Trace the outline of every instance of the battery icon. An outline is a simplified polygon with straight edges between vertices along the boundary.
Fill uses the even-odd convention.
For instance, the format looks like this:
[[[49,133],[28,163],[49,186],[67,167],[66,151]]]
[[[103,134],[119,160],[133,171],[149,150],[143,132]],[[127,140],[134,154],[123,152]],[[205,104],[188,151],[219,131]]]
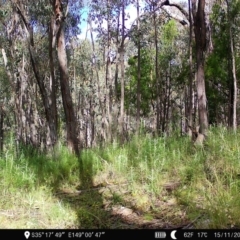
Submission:
[[[166,238],[166,232],[155,232],[155,238],[159,238],[157,239],[162,238]]]

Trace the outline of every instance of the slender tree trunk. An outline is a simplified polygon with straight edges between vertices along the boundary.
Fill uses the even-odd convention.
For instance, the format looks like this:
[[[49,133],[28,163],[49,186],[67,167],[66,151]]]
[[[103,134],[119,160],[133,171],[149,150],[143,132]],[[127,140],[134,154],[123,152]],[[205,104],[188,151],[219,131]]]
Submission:
[[[125,51],[124,47],[125,35],[124,31],[125,27],[125,2],[126,1],[122,0],[122,29],[121,36],[122,38],[120,48],[120,58],[121,76],[121,93],[120,112],[120,122],[119,120],[120,130],[121,141],[123,144],[124,140],[124,123],[125,111],[124,107],[125,99],[125,83],[124,74],[125,69],[124,58],[124,51]]]
[[[229,94],[228,95],[228,125],[231,129],[233,126],[233,110],[234,94],[234,89],[233,82],[234,82],[233,80],[232,69],[231,56],[228,56],[228,72],[229,76],[228,89]],[[229,52],[231,52],[230,50]]]
[[[187,128],[189,126],[193,127],[193,120],[192,116],[193,112],[193,100],[192,102],[193,94],[193,80],[194,76],[193,76],[192,57],[192,53],[193,55],[192,48],[192,41],[193,33],[192,35],[193,29],[192,19],[191,8],[191,0],[188,0],[189,18],[189,83],[187,89],[188,87],[188,92],[187,96],[188,100],[187,113],[186,120],[186,124]],[[188,128],[188,133],[190,137],[192,136],[192,132],[190,128]]]
[[[94,105],[94,101],[93,97],[91,97],[90,101],[89,105],[90,103],[90,108],[91,124],[91,148],[94,144],[95,134],[95,116]]]
[[[167,106],[168,90],[167,84],[168,80],[168,71],[166,68],[165,75],[166,73],[165,79],[165,83],[162,84],[164,84],[162,94],[161,93],[162,97],[162,100],[163,98],[162,103],[162,111],[161,128],[161,132],[164,133],[166,129],[166,125],[167,117],[166,119]]]
[[[234,92],[233,109],[233,128],[235,132],[237,129],[237,80],[236,73],[235,58],[234,54],[233,42],[231,44],[232,48],[231,46],[232,62],[232,70],[234,83],[233,84],[234,88]],[[233,39],[231,40],[233,41]]]
[[[195,39],[196,43],[196,48],[197,70],[197,89],[198,103],[199,123],[200,127],[199,132],[201,134],[206,135],[208,127],[207,104],[207,103],[205,84],[204,62],[205,63],[204,57],[204,53],[206,49],[206,36],[205,13],[205,0],[198,1],[198,6],[196,11],[196,0],[192,0],[192,10],[194,22]]]
[[[118,136],[119,130],[119,114],[120,114],[119,110],[118,103],[120,100],[119,84],[119,74],[120,52],[120,22],[121,12],[120,7],[117,12],[117,23],[116,42],[116,48],[115,67],[113,87],[114,88],[113,92],[113,96],[112,96],[115,101],[113,102],[112,103],[112,127],[113,131],[112,132],[113,138],[115,138]]]
[[[99,74],[98,65],[97,67],[95,56],[96,56],[94,40],[93,38],[92,25],[91,19],[89,18],[88,22],[90,26],[90,32],[92,47],[93,54],[94,56],[94,60],[92,64],[92,68],[95,70],[97,83],[97,97],[99,101],[100,110],[102,114],[101,132],[100,134],[101,138],[101,142],[105,141],[106,139],[105,125],[106,117],[106,110],[103,104],[104,100],[102,102],[102,93],[100,85],[100,81]],[[92,72],[92,79],[93,77],[93,70]],[[105,60],[105,57],[104,58]]]
[[[167,79],[167,83],[166,87],[167,87],[166,93],[167,97],[166,108],[166,122],[165,131],[168,132],[169,132],[169,121],[171,121],[169,114],[170,105],[171,99],[171,90],[172,74],[171,64],[169,61],[169,75]]]
[[[55,22],[53,16],[51,19],[49,30],[49,52],[50,78],[50,87],[49,85],[50,95],[51,105],[53,120],[54,130],[56,135],[54,141],[57,141],[57,137],[58,121],[57,109],[56,96],[56,82],[55,75],[54,71],[55,71],[54,65],[54,61],[55,53],[54,55],[55,43],[55,38],[54,34]]]
[[[37,125],[38,127],[37,118],[38,114],[33,99],[32,100],[30,96],[29,99],[29,108],[28,112],[29,120],[30,139],[31,142],[33,146],[37,147],[39,144],[38,139],[37,135],[38,137]]]
[[[25,85],[25,80],[23,79],[24,84],[23,82],[22,84],[21,77],[22,77],[21,68],[18,66],[11,66],[11,64],[8,60],[7,55],[5,49],[2,49],[2,54],[4,63],[9,80],[10,84],[12,88],[12,92],[14,93],[14,109],[15,113],[16,129],[15,128],[16,134],[16,143],[17,141],[16,147],[17,151],[20,143],[25,143],[26,137],[23,136],[25,136],[24,127],[25,121],[26,123],[25,115],[24,111],[22,107],[22,98],[24,89],[22,89],[22,85],[26,86]],[[11,53],[13,54],[16,51],[12,51],[14,50],[14,44],[10,47],[11,49]],[[12,55],[11,57],[12,63],[15,56],[15,60],[16,62],[16,56]],[[18,62],[21,62],[22,58],[21,60]]]
[[[46,89],[42,80],[43,77],[40,74],[36,62],[33,49],[29,46],[29,50],[31,63],[35,77],[37,81],[40,91],[42,101],[44,106],[45,114],[48,126],[48,130],[50,134],[50,138],[47,141],[47,145],[50,146],[54,146],[57,140],[57,130],[55,124],[53,113],[53,112],[51,108],[52,105],[50,104],[48,96]]]
[[[4,131],[3,127],[4,119],[4,111],[2,106],[0,106],[0,154],[3,150],[4,138]]]
[[[21,127],[20,132],[21,130],[21,142],[26,145],[27,144],[29,143],[29,139],[30,133],[28,133],[27,124],[27,107],[29,103],[28,101],[29,99],[27,91],[28,86],[27,81],[27,74],[25,71],[25,61],[24,56],[23,54],[21,61],[18,65],[17,69],[18,75],[17,79],[18,83],[17,95],[19,104],[20,121],[21,121],[20,125]]]
[[[105,90],[106,108],[106,113],[108,120],[107,122],[107,119],[105,120],[106,124],[106,131],[107,141],[109,141],[112,139],[112,135],[111,128],[112,118],[110,106],[110,101],[112,93],[111,86],[112,85],[111,82],[112,81],[111,76],[111,61],[110,57],[111,51],[111,26],[110,28],[111,22],[111,18],[110,5],[109,0],[107,2],[107,45],[107,52],[106,71],[106,75]]]
[[[118,11],[117,24],[117,28],[116,45],[117,46],[116,53],[117,53],[116,60],[115,72],[114,83],[115,93],[115,97],[118,101],[119,100],[118,87],[118,83],[119,67],[119,44],[120,46],[119,40],[119,36],[120,20],[120,10]]]
[[[138,66],[137,73],[138,71],[137,80],[137,114],[136,118],[137,126],[137,132],[139,131],[140,119],[140,110],[141,92],[141,64],[140,66],[141,54],[140,37],[140,22],[139,15],[140,17],[139,8],[139,0],[137,0],[137,19],[138,37],[138,51],[137,68]]]
[[[16,92],[16,90],[17,80],[15,84],[14,77],[13,73],[12,75],[11,66],[10,68],[11,63],[8,61],[7,54],[4,48],[2,48],[2,52],[3,60],[7,75],[8,75],[8,79],[11,86],[11,91],[13,92],[14,104],[15,120],[15,124],[16,144],[16,150],[18,153],[19,139],[19,122],[20,120],[18,106],[18,100]]]
[[[155,12],[153,17],[154,23],[154,33],[155,51],[155,66],[156,84],[156,126],[157,134],[159,134],[161,125],[160,124],[160,95],[159,97],[160,91],[160,79],[158,65],[158,57],[159,53],[158,46],[158,35],[156,19],[156,14]]]
[[[228,11],[229,30],[230,43],[231,55],[232,72],[231,72],[233,79],[233,84],[231,84],[233,88],[232,107],[233,112],[232,117],[232,126],[234,131],[236,131],[237,127],[237,106],[237,84],[236,69],[236,65],[234,47],[234,41],[232,31],[232,24],[231,17],[229,11],[229,4],[228,0],[226,0]]]

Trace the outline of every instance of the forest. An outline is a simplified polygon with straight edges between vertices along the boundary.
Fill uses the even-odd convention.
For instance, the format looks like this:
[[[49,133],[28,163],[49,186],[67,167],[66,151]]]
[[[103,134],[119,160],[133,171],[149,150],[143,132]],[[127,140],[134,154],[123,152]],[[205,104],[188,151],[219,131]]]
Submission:
[[[0,228],[5,229],[91,229],[154,229],[164,228],[203,229],[240,228],[240,129],[239,79],[240,74],[240,0],[100,0],[0,0],[0,195]]]

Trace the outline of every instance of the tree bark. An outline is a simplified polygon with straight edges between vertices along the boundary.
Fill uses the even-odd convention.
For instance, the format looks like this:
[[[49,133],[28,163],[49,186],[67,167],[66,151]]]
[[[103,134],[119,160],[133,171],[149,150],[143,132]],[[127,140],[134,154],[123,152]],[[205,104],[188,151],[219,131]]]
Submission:
[[[102,96],[102,93],[100,85],[99,70],[97,65],[95,56],[96,56],[95,46],[94,41],[93,34],[92,21],[90,17],[89,18],[88,22],[90,26],[90,32],[92,48],[94,59],[92,62],[92,69],[95,70],[97,83],[97,97],[99,101],[99,105],[101,113],[102,113],[101,128],[100,134],[101,138],[101,142],[106,140],[105,124],[106,118],[106,109],[105,109],[103,104],[104,100],[103,101],[104,96]],[[91,74],[92,76],[93,79],[93,70]]]
[[[198,6],[196,9],[196,0],[192,0],[192,11],[194,22],[194,28],[196,45],[196,49],[197,71],[197,88],[198,104],[199,124],[200,126],[199,133],[205,135],[207,134],[208,125],[207,104],[207,102],[205,84],[204,62],[205,63],[204,57],[204,53],[206,49],[206,35],[205,12],[205,0],[198,1]]]
[[[124,123],[125,111],[124,107],[125,97],[125,81],[124,76],[125,72],[124,55],[124,50],[125,52],[124,46],[125,36],[124,32],[125,26],[125,2],[126,1],[122,0],[122,24],[121,35],[122,39],[121,40],[121,44],[119,49],[120,53],[120,59],[121,77],[121,92],[120,111],[120,121],[119,119],[120,130],[121,142],[123,143],[125,139],[124,134]]]
[[[66,120],[67,138],[67,144],[70,150],[74,152],[75,154],[79,155],[79,151],[77,135],[77,126],[76,117],[74,111],[72,99],[70,90],[69,85],[69,80],[67,64],[67,58],[65,46],[65,37],[63,29],[63,25],[62,24],[58,32],[57,41],[58,58],[59,64],[60,78],[60,82],[62,97],[65,116]]]
[[[138,51],[137,68],[138,66],[137,73],[138,73],[137,76],[137,114],[136,118],[137,126],[137,132],[139,131],[140,119],[140,110],[141,92],[141,64],[140,66],[141,54],[140,37],[140,22],[139,15],[140,17],[139,8],[139,0],[137,0],[137,20],[138,38],[137,42],[138,46]]]
[[[4,118],[5,112],[4,114],[3,106],[0,106],[0,154],[3,150],[4,138],[4,130],[3,128]]]
[[[77,123],[73,105],[72,98],[69,85],[69,79],[67,61],[67,57],[65,45],[64,22],[63,6],[61,0],[56,0],[51,3],[54,10],[55,25],[56,32],[54,32],[54,37],[56,34],[57,48],[58,57],[60,76],[60,83],[64,110],[66,123],[67,137],[67,143],[69,150],[73,152],[79,156],[80,153],[78,144],[77,133]]]
[[[193,52],[192,51],[192,39],[193,35],[192,32],[193,32],[191,8],[191,0],[188,0],[189,18],[189,83],[187,89],[188,87],[188,92],[187,96],[188,100],[186,122],[186,126],[190,126],[193,127],[193,119],[192,115],[193,107],[193,100],[192,102],[193,94],[193,76],[192,57]],[[188,128],[188,134],[191,138],[192,135],[192,132],[190,128]]]
[[[161,133],[160,132],[161,125],[160,120],[160,95],[159,97],[160,91],[160,79],[158,65],[158,46],[157,28],[156,18],[156,14],[154,11],[153,21],[154,19],[154,34],[155,52],[155,67],[156,85],[156,126],[157,134]]]
[[[107,117],[105,121],[106,129],[106,134],[107,140],[108,142],[112,140],[112,116],[111,111],[112,105],[111,107],[112,91],[112,82],[111,65],[111,61],[110,57],[111,51],[111,15],[110,4],[109,0],[107,2],[107,46],[106,73],[105,91],[106,107],[106,115]]]
[[[53,118],[54,126],[56,132],[57,133],[58,125],[57,102],[56,104],[56,81],[55,74],[54,61],[55,53],[54,55],[55,41],[54,30],[55,22],[53,16],[51,19],[49,30],[49,56],[50,74],[50,92],[51,106]],[[57,141],[57,135],[56,133],[56,139],[55,141]]]
[[[236,131],[237,127],[237,89],[237,85],[236,68],[236,64],[234,48],[234,42],[232,30],[232,23],[229,8],[230,7],[229,4],[228,0],[226,0],[227,6],[228,16],[229,28],[230,46],[231,52],[231,56],[232,72],[231,72],[233,80],[233,84],[230,85],[233,87],[233,94],[232,99],[233,101],[229,104],[232,104],[232,121],[231,119],[233,130]],[[232,90],[231,88],[230,91]],[[231,93],[230,94],[231,96]]]

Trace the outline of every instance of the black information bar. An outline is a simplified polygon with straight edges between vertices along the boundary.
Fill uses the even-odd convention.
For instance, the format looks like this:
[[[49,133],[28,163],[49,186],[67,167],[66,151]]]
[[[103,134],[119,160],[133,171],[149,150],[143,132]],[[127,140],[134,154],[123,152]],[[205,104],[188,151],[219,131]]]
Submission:
[[[27,229],[23,230],[16,230],[11,229],[7,230],[0,230],[0,239],[10,239],[23,240],[30,239],[28,240],[39,239],[70,239],[74,240],[79,239],[97,239],[101,240],[108,239],[114,240],[115,239],[124,239],[124,238],[153,240],[162,239],[193,239],[191,240],[200,239],[240,239],[240,229],[228,230],[203,230],[205,229],[197,230],[185,230],[181,229],[171,230],[168,229],[164,230],[150,230],[148,229],[140,230],[90,230],[66,230],[62,229],[56,230]]]

